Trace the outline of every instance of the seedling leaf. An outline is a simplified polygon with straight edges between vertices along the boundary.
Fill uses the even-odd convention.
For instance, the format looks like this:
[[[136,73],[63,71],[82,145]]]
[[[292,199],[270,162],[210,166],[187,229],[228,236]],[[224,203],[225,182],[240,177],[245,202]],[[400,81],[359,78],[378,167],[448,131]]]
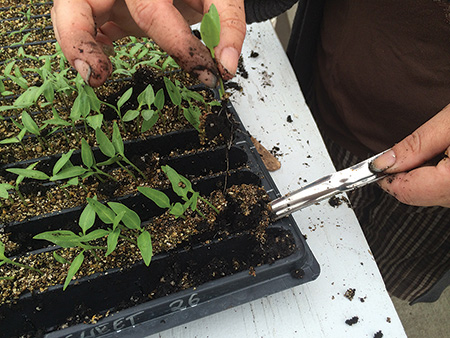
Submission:
[[[62,155],[60,159],[56,162],[53,168],[53,175],[56,175],[68,162],[74,151],[73,149],[68,152]]]
[[[116,153],[123,155],[124,153],[124,146],[120,131],[118,126],[116,122],[114,122],[113,127],[112,144]]]
[[[69,284],[72,278],[73,278],[80,268],[84,260],[84,251],[81,252],[76,256],[71,265],[68,271],[68,273],[64,283],[63,290],[65,290]]]
[[[50,177],[50,181],[57,181],[79,176],[83,174],[87,171],[86,169],[80,166],[71,166],[73,167],[69,167],[62,170],[57,174]]]
[[[160,111],[163,109],[165,101],[164,91],[161,87],[161,89],[159,89],[155,96],[154,104],[156,108]]]
[[[138,191],[148,198],[150,199],[161,208],[168,208],[171,206],[170,201],[166,194],[158,190],[152,188],[146,187],[138,187]]]
[[[129,122],[135,119],[139,116],[139,111],[137,110],[128,110],[124,115],[122,119],[123,119],[124,122]]]
[[[86,118],[86,121],[89,126],[93,129],[95,130],[101,128],[103,120],[103,114],[99,114],[95,115],[91,115]]]
[[[15,188],[11,185],[6,183],[1,183],[0,186],[0,197],[4,199],[7,199],[9,196],[8,190]]]
[[[127,228],[132,229],[140,229],[141,227],[141,220],[138,214],[124,205],[120,203],[116,202],[108,202],[108,206],[118,215],[122,213],[124,213],[123,218],[122,216],[122,221]]]
[[[121,231],[120,228],[117,228],[109,234],[107,238],[107,251],[105,254],[105,256],[107,256],[112,253],[115,249],[117,245],[119,236]]]
[[[92,150],[87,141],[83,138],[81,141],[81,155],[83,164],[88,168],[90,168],[94,165],[95,161],[95,159]]]
[[[87,198],[88,203],[92,205],[96,213],[102,221],[106,224],[113,224],[115,216],[116,216],[113,210],[112,210],[106,206],[96,200],[91,198]]]
[[[18,168],[10,168],[5,170],[12,173],[21,176],[28,178],[42,180],[46,180],[50,178],[49,176],[44,173],[40,171],[27,168],[28,169]]]
[[[154,114],[150,119],[146,120],[144,119],[143,123],[142,121],[141,132],[143,133],[147,131],[153,127],[155,125],[159,118],[159,116],[158,114]]]
[[[87,242],[91,241],[96,240],[103,237],[108,235],[109,233],[110,232],[104,229],[97,229],[87,234],[80,237],[80,240],[83,242]]]
[[[96,215],[95,211],[91,204],[87,204],[83,211],[82,212],[79,219],[79,225],[82,229],[84,235],[85,234],[87,230],[91,228],[94,224]]]
[[[118,108],[120,109],[130,98],[132,94],[133,90],[133,88],[129,88],[121,97],[118,101],[117,104]]]
[[[46,240],[60,246],[64,248],[77,247],[81,242],[80,237],[71,231],[67,230],[56,230],[54,231],[49,231],[37,234],[32,238],[35,239]]]
[[[67,262],[67,260],[58,254],[54,251],[53,252],[53,256],[56,261],[62,264],[68,263]]]
[[[111,141],[108,138],[104,132],[99,128],[100,129],[96,129],[96,136],[97,142],[102,153],[109,157],[113,157],[115,154],[115,148]]]
[[[139,236],[137,240],[137,243],[141,253],[143,259],[146,266],[149,266],[152,256],[153,252],[152,249],[152,245],[150,233],[147,231],[143,231]]]
[[[212,56],[214,57],[214,48],[219,44],[220,38],[220,20],[219,15],[217,9],[214,4],[211,4],[208,12],[203,16],[200,27],[200,31],[202,39],[207,47],[209,48]]]
[[[40,132],[39,128],[36,123],[32,118],[27,112],[23,111],[22,114],[22,121],[26,129],[31,133],[35,135],[40,135]]]
[[[182,99],[179,88],[168,78],[166,77],[164,77],[164,82],[170,98],[172,102],[175,106],[179,106],[181,103]]]

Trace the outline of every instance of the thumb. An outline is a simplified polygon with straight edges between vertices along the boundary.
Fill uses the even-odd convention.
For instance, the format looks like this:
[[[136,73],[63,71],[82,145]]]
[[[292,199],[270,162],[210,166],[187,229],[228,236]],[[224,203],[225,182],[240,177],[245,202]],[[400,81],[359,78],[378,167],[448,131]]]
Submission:
[[[55,34],[63,52],[69,62],[90,86],[97,87],[103,84],[112,71],[112,66],[106,53],[112,51],[112,43],[105,37],[101,34],[97,34],[96,25],[94,21],[94,15],[91,7],[87,1],[67,2],[55,1],[51,13]]]
[[[244,0],[227,0],[225,1],[216,1],[215,4],[220,16],[221,31],[219,44],[215,49],[215,51],[218,63],[218,67],[224,80],[229,80],[234,76],[237,70],[239,58],[246,33],[246,28],[244,4]],[[213,0],[207,1],[208,10]]]
[[[448,105],[431,119],[421,126],[415,131],[400,142],[374,160],[371,165],[374,171],[388,173],[395,173],[407,171],[417,167],[432,159],[438,155],[444,153],[450,144],[450,105]]]

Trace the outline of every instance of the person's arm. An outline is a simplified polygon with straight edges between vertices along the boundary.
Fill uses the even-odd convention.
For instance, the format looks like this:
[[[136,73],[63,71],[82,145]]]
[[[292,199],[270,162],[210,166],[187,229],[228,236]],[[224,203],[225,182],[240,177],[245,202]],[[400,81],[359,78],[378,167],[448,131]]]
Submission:
[[[416,131],[394,146],[386,153],[377,158],[372,164],[378,171],[393,174],[380,181],[380,186],[403,203],[418,206],[437,206],[450,207],[450,160],[447,155],[435,165],[424,165],[427,161],[431,160],[437,156],[450,153],[450,104],[431,119],[420,127]]]
[[[111,72],[112,67],[107,55],[113,53],[112,42],[125,36],[149,36],[185,70],[198,76],[201,81],[213,88],[216,84],[219,72],[207,49],[191,32],[189,25],[199,21],[213,2],[218,10],[221,22],[221,33],[220,44],[215,48],[220,73],[225,80],[234,76],[246,30],[243,0],[177,0],[173,2],[169,0],[55,0],[52,12],[52,19],[56,37],[64,54],[72,66],[74,66],[86,82],[95,87],[103,84]]]

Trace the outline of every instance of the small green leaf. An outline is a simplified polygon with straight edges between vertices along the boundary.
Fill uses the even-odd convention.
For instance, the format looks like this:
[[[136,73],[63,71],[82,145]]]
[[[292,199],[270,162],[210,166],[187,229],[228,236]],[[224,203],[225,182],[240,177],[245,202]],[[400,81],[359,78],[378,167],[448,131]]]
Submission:
[[[97,112],[100,112],[101,102],[98,98],[92,87],[88,86],[84,86],[84,90],[88,99],[90,110]]]
[[[165,100],[164,90],[161,87],[156,94],[154,102],[155,107],[160,111],[162,110],[164,106]]]
[[[68,263],[67,262],[67,260],[58,254],[54,251],[53,252],[53,256],[56,261],[62,264]]]
[[[170,200],[165,193],[155,189],[147,187],[137,187],[138,191],[148,198],[150,199],[161,208],[169,208],[171,204],[170,205]]]
[[[115,153],[115,148],[113,144],[108,138],[104,132],[100,129],[96,129],[96,139],[100,149],[103,154],[109,157],[114,157]]]
[[[116,215],[113,210],[104,205],[98,201],[94,199],[90,198],[87,198],[88,203],[92,205],[96,213],[102,221],[106,224],[113,224],[114,220],[114,219]]]
[[[164,82],[170,98],[172,102],[175,106],[179,106],[181,103],[182,99],[179,88],[168,78],[166,77],[164,77]]]
[[[103,114],[99,114],[95,115],[91,115],[86,118],[86,121],[89,126],[93,129],[95,130],[101,128],[103,120]]]
[[[190,207],[193,211],[196,211],[197,207],[198,199],[200,195],[199,192],[194,192],[189,201]]]
[[[152,247],[151,237],[149,232],[147,231],[143,231],[139,236],[137,240],[137,243],[141,253],[143,259],[146,266],[149,266],[153,254]]]
[[[124,213],[124,214],[121,220],[127,228],[132,229],[140,229],[141,227],[141,220],[138,214],[137,213],[121,203],[115,202],[108,202],[108,206],[118,215],[122,213]]]
[[[139,116],[139,111],[137,110],[128,110],[124,115],[122,119],[125,122],[129,122],[135,119]]]
[[[202,39],[207,47],[209,48],[212,56],[214,57],[214,48],[219,44],[220,38],[220,18],[217,9],[214,4],[211,4],[209,11],[203,16],[200,27],[200,31]]]
[[[71,231],[67,230],[56,230],[54,231],[49,231],[37,234],[32,238],[35,239],[46,240],[60,246],[64,248],[76,247],[80,245],[81,241],[80,242],[80,237]]]
[[[11,185],[6,183],[1,183],[0,186],[0,197],[4,199],[8,199],[9,197],[9,195],[8,190],[15,188]]]
[[[42,180],[46,180],[50,178],[49,176],[44,173],[40,171],[31,169],[15,168],[10,168],[5,170],[12,173],[21,176],[28,178]]]
[[[62,155],[60,159],[56,162],[53,168],[53,175],[56,175],[67,163],[72,155],[74,151],[75,150],[70,150],[70,151]]]
[[[71,265],[68,271],[63,288],[63,290],[65,290],[69,284],[72,279],[78,271],[80,268],[84,260],[84,251],[81,252],[76,256]]]
[[[91,168],[95,163],[95,158],[93,154],[92,150],[87,141],[83,138],[81,141],[81,155],[83,164],[88,168]]]
[[[159,114],[155,114],[148,120],[143,119],[145,120],[142,123],[141,129],[141,133],[143,133],[147,131],[153,127],[155,125],[159,118]]]
[[[118,226],[122,220],[123,216],[125,215],[126,211],[123,211],[119,213],[117,215],[117,212],[113,222],[113,230],[115,230]]]
[[[166,174],[168,178],[171,183],[173,191],[179,196],[186,200],[188,200],[187,196],[189,192],[193,192],[191,183],[186,178],[179,174],[172,168],[171,167],[166,165],[167,166],[162,166],[161,168]]]
[[[4,144],[19,143],[21,142],[23,138],[26,133],[26,129],[25,128],[21,130],[18,135],[11,138],[4,139],[0,141],[0,144]]]
[[[170,214],[171,214],[177,217],[177,218],[184,214],[184,213],[188,207],[188,206],[185,205],[178,202],[177,201],[170,209]]]
[[[112,253],[115,249],[117,245],[119,236],[120,234],[120,228],[117,228],[110,232],[107,238],[107,251],[105,254],[105,256],[107,256]]]
[[[107,236],[109,233],[109,231],[104,229],[97,229],[87,234],[80,237],[80,240],[83,242],[87,242],[99,239],[100,238]]]
[[[152,105],[155,99],[155,96],[153,88],[151,84],[149,84],[144,91],[140,93],[137,99],[140,106],[145,105],[147,105],[150,109],[151,103]]]
[[[188,122],[196,129],[200,132],[200,119],[201,113],[200,108],[195,106],[195,107],[183,108],[183,114]]]
[[[120,109],[130,98],[132,94],[133,90],[133,88],[129,88],[121,97],[118,101],[117,103],[117,107]]]
[[[79,221],[79,225],[82,229],[84,235],[88,229],[89,230],[94,224],[96,215],[94,208],[91,204],[87,204],[83,210],[80,216]]]
[[[116,122],[114,122],[113,127],[112,144],[116,153],[123,155],[124,153],[124,145],[119,128]]]
[[[141,116],[142,114],[143,119],[147,121],[151,119],[156,113],[154,110],[148,109],[146,109],[141,111]]]
[[[35,135],[40,135],[40,131],[39,128],[36,123],[32,118],[27,112],[23,111],[22,114],[22,121],[26,129],[31,133]]]
[[[87,171],[86,169],[80,166],[71,166],[73,167],[69,167],[62,170],[57,174],[50,177],[50,181],[57,181],[79,176],[83,174]]]
[[[0,241],[0,260],[4,259],[5,257],[6,259],[4,252],[5,254],[5,248],[4,244]]]

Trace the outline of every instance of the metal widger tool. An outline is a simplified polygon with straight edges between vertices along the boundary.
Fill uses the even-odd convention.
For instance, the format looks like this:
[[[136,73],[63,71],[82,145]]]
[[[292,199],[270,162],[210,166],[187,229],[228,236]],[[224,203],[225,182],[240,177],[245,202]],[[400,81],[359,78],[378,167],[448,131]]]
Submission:
[[[382,173],[377,173],[371,169],[371,162],[383,153],[381,153],[370,158],[355,165],[332,174],[325,176],[302,188],[274,200],[270,203],[272,210],[274,219],[276,220],[287,216],[294,212],[340,193],[350,191],[364,186],[384,178],[387,174]]]

